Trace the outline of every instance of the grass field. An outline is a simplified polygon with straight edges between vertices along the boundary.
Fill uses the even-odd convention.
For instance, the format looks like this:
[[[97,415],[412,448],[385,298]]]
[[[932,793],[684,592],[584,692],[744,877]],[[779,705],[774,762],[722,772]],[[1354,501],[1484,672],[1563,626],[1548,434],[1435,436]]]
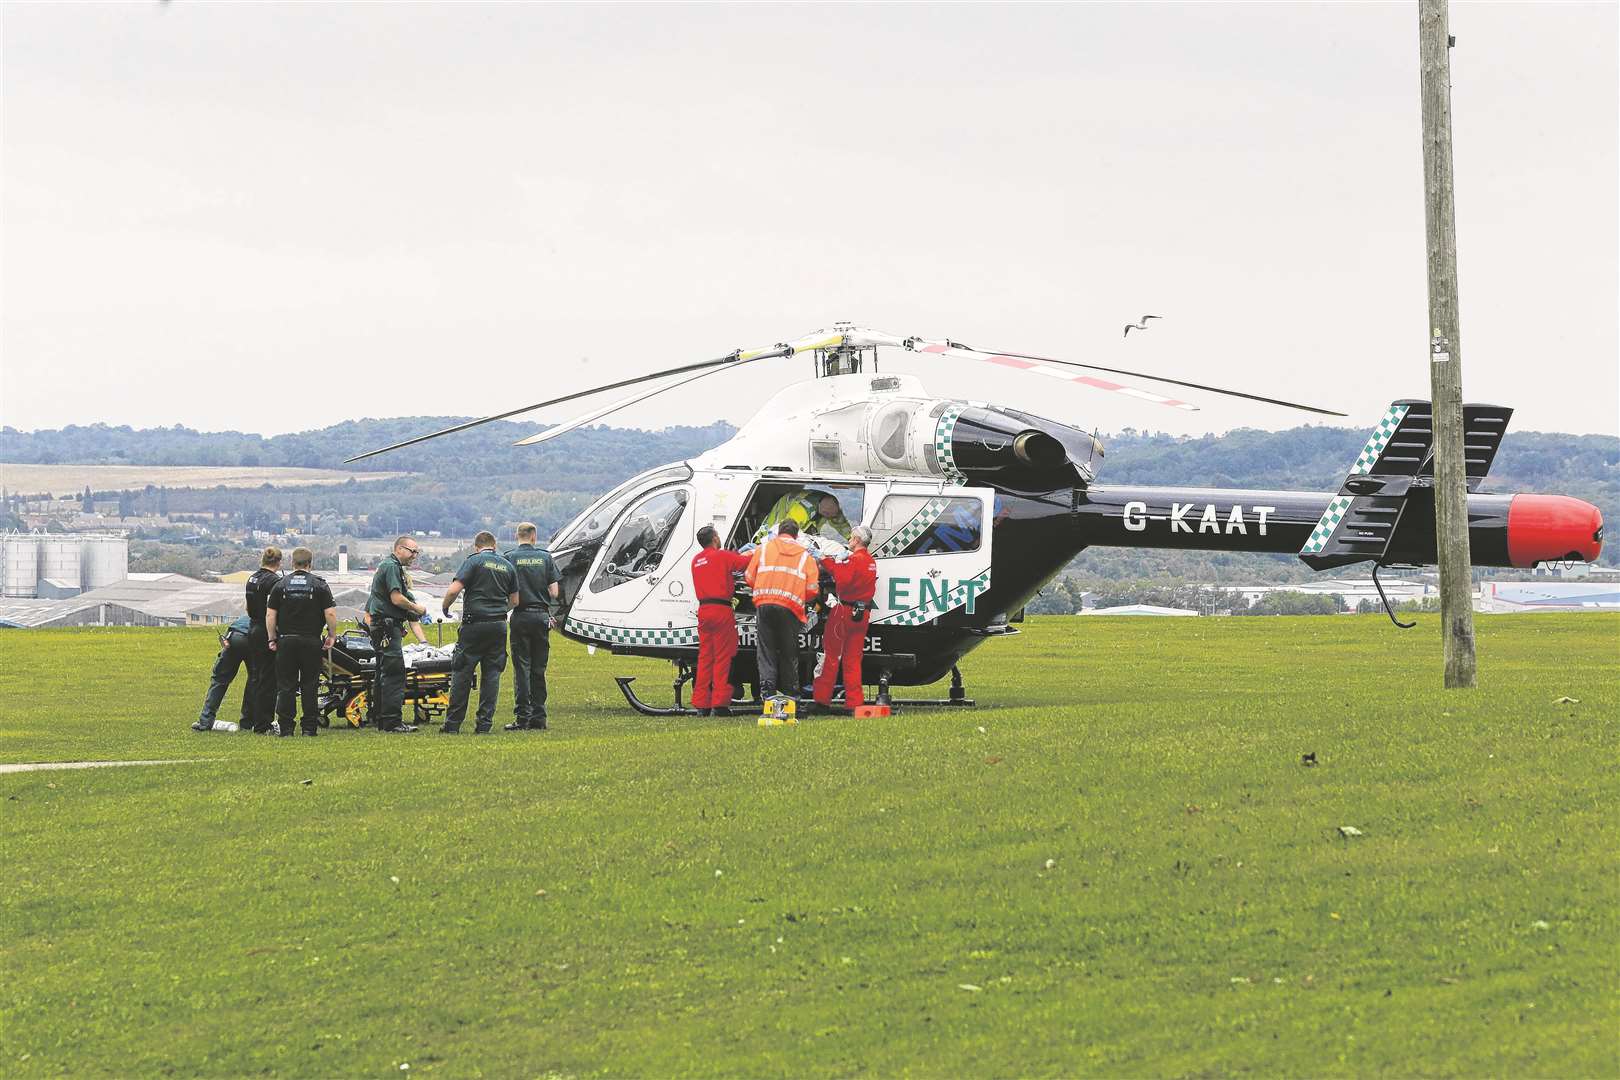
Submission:
[[[553,732],[456,739],[335,731],[317,740],[191,734],[213,649],[208,631],[37,631],[0,634],[0,761],[196,757],[186,765],[1,775],[0,1075],[571,1075],[1187,1075],[1614,1076],[1620,1073],[1620,840],[1615,763],[1620,721],[1620,618],[1602,615],[1480,618],[1481,690],[1441,692],[1435,617],[1402,634],[1379,618],[1033,620],[1022,637],[985,646],[964,667],[979,709],[761,729],[742,721],[646,719],[624,710],[608,675],[638,671],[667,686],[666,667],[560,647],[554,660]]]
[[[178,488],[255,488],[267,483],[278,486],[336,485],[353,479],[360,482],[393,478],[410,474],[398,472],[363,472],[295,467],[102,465],[53,465],[0,463],[0,474],[8,491],[32,495],[49,494],[59,496],[80,494],[86,486],[98,492],[140,489],[150,484]]]

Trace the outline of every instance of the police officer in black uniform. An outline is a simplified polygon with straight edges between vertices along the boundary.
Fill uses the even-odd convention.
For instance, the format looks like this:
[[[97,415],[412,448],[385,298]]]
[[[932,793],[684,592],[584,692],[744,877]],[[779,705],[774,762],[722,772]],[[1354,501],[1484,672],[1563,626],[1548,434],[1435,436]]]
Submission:
[[[256,734],[269,734],[274,717],[276,686],[274,657],[269,648],[265,618],[269,594],[280,579],[279,570],[282,560],[282,552],[278,547],[270,546],[263,551],[260,568],[246,582],[246,608],[250,623],[248,650],[248,681],[245,689],[244,728],[250,727]]]
[[[335,600],[325,580],[311,572],[312,552],[301,546],[292,553],[293,571],[273,587],[267,602],[267,626],[269,646],[276,656],[277,692],[276,710],[280,736],[292,735],[296,692],[302,699],[302,734],[311,737],[318,735],[320,713],[319,680],[323,651],[330,648],[336,634]]]
[[[454,600],[465,593],[461,626],[453,656],[449,703],[441,734],[458,734],[467,708],[474,666],[478,667],[481,681],[474,733],[487,734],[492,728],[499,690],[500,676],[506,665],[506,614],[520,602],[513,565],[497,553],[494,535],[483,530],[474,537],[475,552],[463,564],[443,597],[442,612],[447,618]]]
[[[559,599],[559,579],[554,561],[548,552],[536,546],[537,530],[534,524],[525,521],[517,527],[518,546],[504,553],[504,557],[515,567],[520,601],[510,620],[510,649],[515,681],[515,722],[506,725],[506,730],[545,730],[547,726],[547,695],[546,670],[549,659],[549,631],[553,625],[551,604]]]
[[[402,647],[405,626],[410,623],[418,639],[426,641],[418,621],[427,609],[416,601],[410,585],[408,568],[420,550],[415,539],[405,534],[395,539],[392,553],[381,561],[374,574],[367,606],[368,628],[377,658],[376,674],[373,686],[374,703],[373,716],[380,731],[394,733],[413,733],[417,727],[403,723],[402,715],[405,690],[405,668]]]

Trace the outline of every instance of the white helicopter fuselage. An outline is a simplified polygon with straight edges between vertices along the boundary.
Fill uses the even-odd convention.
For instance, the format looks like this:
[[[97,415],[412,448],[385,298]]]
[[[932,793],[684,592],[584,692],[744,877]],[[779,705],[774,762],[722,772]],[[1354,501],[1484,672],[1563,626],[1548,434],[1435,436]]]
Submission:
[[[867,652],[882,655],[896,631],[926,627],[949,615],[974,616],[992,583],[992,522],[997,492],[969,485],[951,464],[950,431],[965,402],[931,398],[915,376],[851,374],[798,383],[779,392],[732,439],[697,458],[638,476],[608,495],[557,534],[552,547],[561,565],[586,557],[591,561],[569,588],[565,634],[585,643],[633,652],[694,648],[697,643],[697,607],[690,567],[700,526],[713,525],[727,546],[740,547],[754,539],[768,512],[783,496],[803,492],[834,495],[848,524],[871,527],[879,577]],[[843,554],[843,538],[829,528],[809,539],[829,558]],[[753,646],[753,621],[745,603],[739,618],[739,643],[745,650]],[[805,634],[804,647],[815,648],[819,635],[813,624]]]

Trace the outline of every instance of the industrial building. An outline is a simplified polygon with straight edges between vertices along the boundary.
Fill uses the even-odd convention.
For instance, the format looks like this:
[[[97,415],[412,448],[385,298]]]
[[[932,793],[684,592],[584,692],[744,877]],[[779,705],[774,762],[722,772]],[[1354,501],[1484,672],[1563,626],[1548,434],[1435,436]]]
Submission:
[[[204,582],[179,574],[150,574],[136,573],[119,582],[63,599],[0,597],[0,628],[45,628],[91,626],[171,627],[227,624],[245,613],[245,590],[241,583]],[[369,594],[369,575],[351,575],[362,579],[351,583],[331,582],[340,622],[357,620]],[[416,590],[418,598],[436,614],[443,586],[424,586],[419,581]]]
[[[124,537],[81,534],[0,533],[0,599],[40,598],[62,600],[124,581],[128,575],[129,545]]]

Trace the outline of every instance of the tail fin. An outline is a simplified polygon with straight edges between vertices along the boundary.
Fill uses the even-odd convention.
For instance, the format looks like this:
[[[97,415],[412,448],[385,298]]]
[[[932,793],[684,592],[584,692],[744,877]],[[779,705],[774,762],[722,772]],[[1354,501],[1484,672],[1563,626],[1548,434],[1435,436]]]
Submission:
[[[1413,496],[1431,500],[1434,470],[1432,407],[1426,400],[1394,401],[1353,464],[1336,498],[1332,500],[1299,554],[1303,561],[1317,570],[1368,560],[1383,562]],[[1481,484],[1499,448],[1513,410],[1503,407],[1477,404],[1464,406],[1465,449],[1467,486],[1471,492]]]

